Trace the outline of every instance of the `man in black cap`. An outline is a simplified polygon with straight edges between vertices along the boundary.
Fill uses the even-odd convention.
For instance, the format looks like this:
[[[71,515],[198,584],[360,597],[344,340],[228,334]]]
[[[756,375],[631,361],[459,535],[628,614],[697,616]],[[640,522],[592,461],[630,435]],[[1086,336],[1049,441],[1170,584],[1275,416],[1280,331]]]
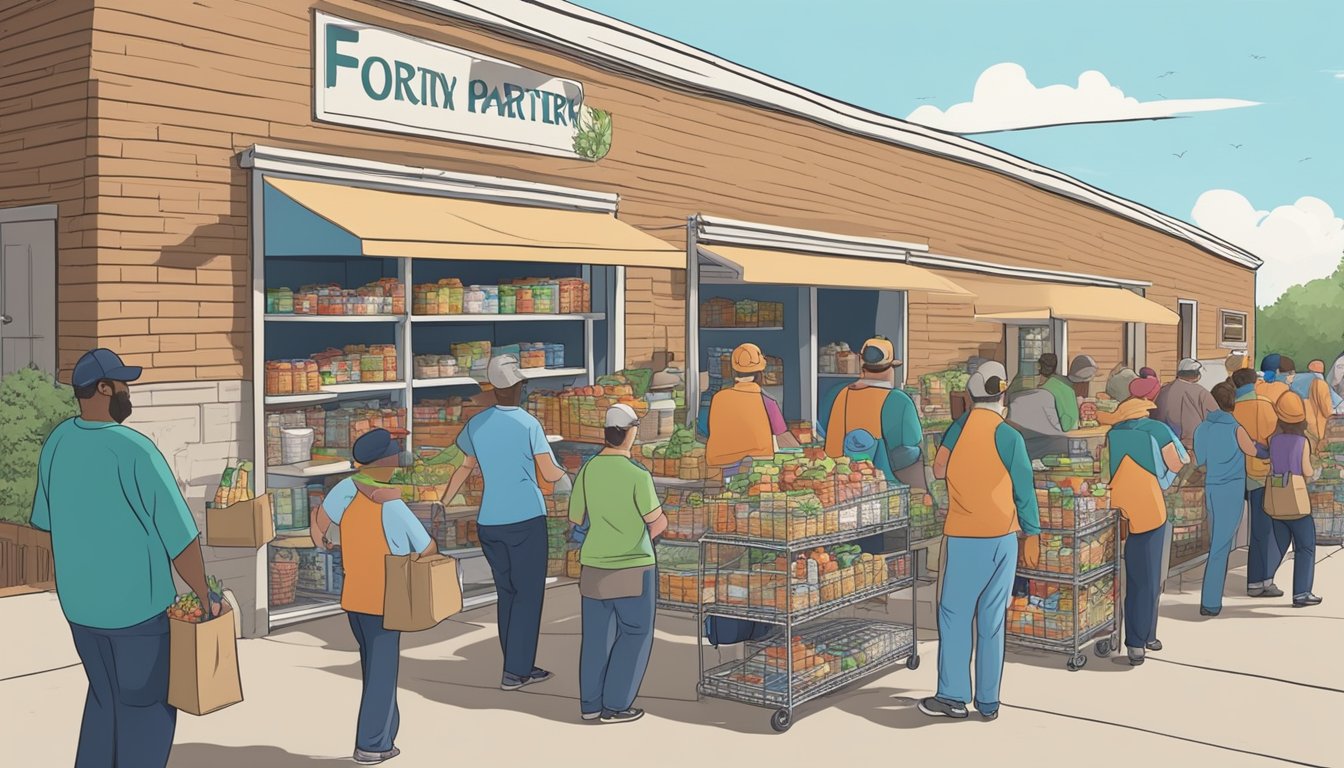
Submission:
[[[386,587],[385,562],[387,555],[432,554],[438,550],[422,524],[402,500],[398,489],[380,485],[391,478],[374,470],[399,466],[401,446],[387,429],[374,429],[360,436],[352,447],[353,458],[361,473],[342,481],[328,494],[311,524],[313,539],[331,547],[326,538],[329,521],[341,526],[342,565],[345,573],[340,600],[359,647],[362,677],[362,692],[353,759],[360,765],[376,765],[401,754],[394,743],[400,726],[397,698],[400,632],[383,627],[384,600]]]
[[[210,599],[198,528],[164,457],[149,438],[122,424],[132,413],[129,384],[139,379],[143,369],[126,365],[113,351],[100,348],[83,355],[75,366],[71,379],[81,414],[56,426],[42,448],[31,520],[33,527],[51,532],[58,596],[89,683],[76,758],[77,766],[166,766],[175,732],[176,710],[168,705],[169,621],[166,612],[177,596],[172,574],[174,567],[212,617],[228,609]]]

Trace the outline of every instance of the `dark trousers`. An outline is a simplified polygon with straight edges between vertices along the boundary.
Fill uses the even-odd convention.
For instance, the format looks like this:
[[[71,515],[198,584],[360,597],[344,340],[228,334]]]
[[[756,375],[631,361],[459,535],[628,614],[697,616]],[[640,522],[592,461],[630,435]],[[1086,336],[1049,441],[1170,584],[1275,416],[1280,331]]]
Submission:
[[[545,517],[538,517],[520,523],[496,526],[480,525],[478,532],[484,555],[491,568],[498,596],[497,609],[499,636],[504,659],[504,672],[522,678],[528,677],[534,669],[542,614],[548,563],[548,543]]]
[[[1265,488],[1247,490],[1250,537],[1248,550],[1247,577],[1248,585],[1252,586],[1273,581],[1280,565],[1286,545],[1270,518],[1265,511]]]
[[[380,753],[392,750],[399,728],[399,713],[397,698],[400,647],[400,631],[384,629],[382,616],[351,612],[347,616],[359,648],[362,680],[362,691],[357,723],[356,748],[368,752]]]
[[[582,632],[580,666],[581,713],[622,712],[632,707],[645,674],[653,645],[657,590],[657,573],[651,567],[644,575],[642,592],[640,596],[602,600],[582,597]]]
[[[1162,586],[1162,554],[1168,523],[1155,530],[1138,534],[1130,533],[1125,542],[1124,555],[1126,573],[1124,603],[1125,645],[1130,648],[1144,648],[1156,639],[1159,603]]]
[[[1275,552],[1279,560],[1286,554],[1289,543],[1293,547],[1294,553],[1293,582],[1292,596],[1296,598],[1312,592],[1314,579],[1316,544],[1316,530],[1314,518],[1310,515],[1294,520],[1273,520],[1274,538],[1277,545]]]
[[[169,620],[165,613],[129,628],[108,630],[70,624],[74,645],[85,669],[88,687],[76,757],[75,768],[151,768],[166,766],[174,738],[177,710],[168,705],[169,667]]]

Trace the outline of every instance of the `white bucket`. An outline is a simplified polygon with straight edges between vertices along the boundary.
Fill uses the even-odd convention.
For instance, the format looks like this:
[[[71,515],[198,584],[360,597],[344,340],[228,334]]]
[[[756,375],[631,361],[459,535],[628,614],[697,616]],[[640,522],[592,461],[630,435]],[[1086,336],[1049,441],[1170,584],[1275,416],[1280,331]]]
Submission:
[[[284,428],[281,434],[281,459],[283,464],[295,464],[312,460],[311,453],[315,438],[314,428]]]

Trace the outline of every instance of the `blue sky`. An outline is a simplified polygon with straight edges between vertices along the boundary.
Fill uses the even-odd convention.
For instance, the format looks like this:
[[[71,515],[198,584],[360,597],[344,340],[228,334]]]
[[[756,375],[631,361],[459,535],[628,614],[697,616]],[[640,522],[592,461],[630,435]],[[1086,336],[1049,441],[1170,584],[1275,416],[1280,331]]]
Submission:
[[[1293,205],[1301,197],[1319,197],[1338,217],[1344,210],[1344,143],[1338,139],[1344,118],[1344,54],[1338,30],[1344,29],[1344,3],[1337,0],[1211,0],[1096,2],[1077,0],[944,0],[915,3],[904,0],[835,0],[825,3],[796,0],[579,0],[579,4],[845,101],[903,118],[925,103],[944,109],[971,99],[976,80],[988,67],[1008,61],[1023,66],[1034,85],[1075,84],[1083,71],[1098,70],[1127,95],[1141,100],[1229,98],[1262,102],[1260,106],[1196,114],[1172,120],[1069,126],[980,135],[973,138],[1065,172],[1188,221],[1199,195],[1214,188],[1236,191],[1262,212]],[[1270,267],[1284,271],[1295,268],[1294,253],[1270,253]],[[1203,224],[1234,240],[1238,222],[1214,224],[1211,216]],[[1280,241],[1263,231],[1242,233],[1242,245],[1256,250],[1258,238]],[[1280,290],[1297,281],[1294,276],[1270,281]],[[1309,278],[1328,266],[1317,256]],[[1328,247],[1338,264],[1336,239]]]

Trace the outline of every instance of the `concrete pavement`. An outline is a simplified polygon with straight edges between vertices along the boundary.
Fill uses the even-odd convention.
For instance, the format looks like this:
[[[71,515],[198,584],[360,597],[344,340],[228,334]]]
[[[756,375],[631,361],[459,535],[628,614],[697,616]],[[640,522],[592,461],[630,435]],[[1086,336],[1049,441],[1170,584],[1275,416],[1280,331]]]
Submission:
[[[576,676],[579,636],[575,587],[549,591],[539,664],[558,673],[554,681],[514,694],[497,690],[500,660],[492,607],[463,614],[433,630],[403,638],[400,756],[391,766],[436,766],[446,764],[582,766],[753,763],[789,766],[851,758],[961,765],[1205,766],[1344,765],[1339,723],[1344,707],[1344,555],[1332,548],[1318,551],[1317,590],[1327,600],[1318,608],[1294,611],[1287,602],[1245,599],[1243,576],[1229,579],[1227,607],[1217,620],[1198,617],[1198,583],[1188,577],[1164,597],[1159,634],[1167,648],[1140,668],[1094,657],[1082,672],[1069,673],[1060,656],[1011,652],[1004,680],[1004,710],[996,723],[932,721],[917,712],[915,702],[936,687],[936,640],[924,639],[918,671],[897,670],[800,709],[798,722],[783,736],[770,732],[767,710],[716,700],[695,700],[696,657],[693,620],[661,615],[651,669],[639,702],[650,714],[636,725],[597,726],[578,723]],[[359,689],[357,653],[343,617],[304,624],[262,639],[239,642],[246,702],[203,718],[181,715],[172,765],[193,768],[234,766],[286,768],[349,758]],[[85,685],[52,595],[7,598],[0,606],[6,648],[0,659],[0,717],[8,766],[71,765]],[[908,617],[908,604],[864,608]],[[1279,574],[1280,584],[1290,580],[1291,560]]]

